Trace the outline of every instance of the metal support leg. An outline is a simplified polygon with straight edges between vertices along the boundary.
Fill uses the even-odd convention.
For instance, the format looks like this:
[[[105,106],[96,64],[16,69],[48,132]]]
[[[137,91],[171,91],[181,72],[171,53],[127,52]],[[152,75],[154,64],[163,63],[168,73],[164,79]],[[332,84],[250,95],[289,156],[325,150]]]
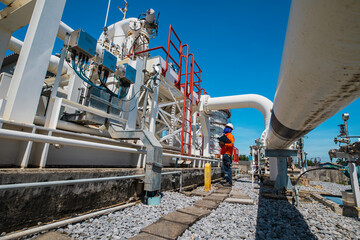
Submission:
[[[275,188],[279,190],[290,189],[292,186],[289,178],[287,174],[287,157],[278,157],[277,160],[278,173],[275,184]]]
[[[278,168],[277,159],[274,157],[270,157],[269,160],[270,175],[270,179],[271,181],[275,181],[277,177],[278,173]]]
[[[60,114],[60,111],[62,103],[62,99],[60,98],[52,98],[51,100],[50,98],[49,108],[47,113],[45,122],[44,127],[53,129],[57,129],[56,128]],[[46,166],[46,162],[50,145],[49,143],[45,143],[42,149],[39,166],[39,168],[43,168]],[[52,131],[48,131],[48,136],[52,136]]]
[[[154,83],[154,92],[152,100],[151,109],[150,120],[149,127],[149,131],[155,134],[156,122],[156,121],[158,114],[158,101],[160,82],[160,78],[158,79],[156,79]]]
[[[4,118],[18,122],[32,124],[35,116],[39,100],[53,47],[66,0],[49,1],[45,0],[37,0],[33,12],[22,49],[19,58],[10,87],[10,94],[4,112]]]
[[[135,130],[136,128],[136,123],[138,111],[138,98],[134,97],[132,100],[122,105],[127,107],[124,108],[131,111],[127,113],[124,112],[122,116],[123,118],[128,120],[127,129],[130,130]],[[142,70],[143,64],[143,60],[137,58],[136,63],[136,75],[135,82],[130,88],[129,94],[126,98],[127,100],[131,98],[139,91],[141,87],[144,83],[143,73]]]
[[[33,141],[29,141],[26,143],[26,147],[23,156],[22,154],[22,158],[20,160],[21,164],[20,162],[20,167],[22,168],[26,168],[28,165],[29,160],[32,147],[33,143]],[[34,134],[36,131],[36,126],[34,126],[31,133]]]
[[[354,202],[356,207],[360,207],[360,197],[359,182],[357,174],[356,167],[355,163],[351,162],[349,164],[349,169],[351,181],[352,192],[354,197]]]
[[[70,33],[66,33],[66,35],[61,53],[61,54],[57,71],[55,80],[53,86],[50,98],[51,99],[55,98],[57,95],[57,93],[61,78],[61,73],[63,68],[65,57],[67,50],[68,43],[70,35]]]
[[[209,116],[205,114],[202,112],[200,112],[199,120],[202,128],[203,142],[204,140],[203,147],[203,154],[205,157],[209,157],[210,155],[210,125]]]
[[[147,152],[146,157],[145,177],[145,181],[144,190],[149,192],[153,192],[161,190],[161,180],[162,158],[162,146],[152,133],[148,131],[140,130],[133,130],[119,131],[114,127],[110,125],[108,128],[108,130],[112,138],[119,139],[136,139],[141,140],[146,147]]]

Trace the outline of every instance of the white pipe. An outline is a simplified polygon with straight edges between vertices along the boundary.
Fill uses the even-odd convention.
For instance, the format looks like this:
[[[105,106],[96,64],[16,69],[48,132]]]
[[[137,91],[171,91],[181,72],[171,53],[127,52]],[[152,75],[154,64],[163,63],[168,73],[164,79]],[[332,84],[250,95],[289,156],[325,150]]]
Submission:
[[[39,227],[38,227],[23,231],[12,234],[6,236],[0,237],[0,240],[4,240],[17,239],[26,236],[35,234],[40,232],[45,231],[52,229],[57,228],[85,220],[91,218],[106,214],[136,205],[139,202],[132,202],[134,203],[130,203],[119,206],[114,207],[99,211],[73,218],[56,222]]]
[[[264,117],[264,121],[265,129],[267,129],[269,125],[270,121],[271,114],[271,110],[273,103],[267,98],[260,95],[254,94],[246,94],[244,95],[240,95],[223,97],[209,98],[204,104],[205,112],[209,113],[211,109],[212,110],[230,109],[241,108],[254,108],[258,110],[262,113]]]
[[[268,149],[284,149],[288,147],[296,140],[312,130],[358,98],[360,93],[360,1],[346,0],[302,0],[300,1],[292,1],[281,66],[271,119],[271,129],[266,140]]]
[[[24,183],[10,184],[6,184],[0,185],[0,190],[10,190],[28,188],[45,187],[56,186],[69,185],[85,183],[91,183],[100,182],[111,181],[124,180],[138,178],[143,178],[146,176],[143,174],[141,175],[133,175],[117,176],[113,177],[95,178],[82,179],[68,180],[53,181],[45,182],[34,182]],[[180,171],[174,171],[170,172],[164,172],[160,174],[162,175],[169,175],[182,174],[182,172]]]
[[[99,143],[91,142],[80,140],[70,139],[61,137],[57,137],[44,135],[29,133],[17,131],[12,130],[0,129],[0,138],[12,139],[16,140],[25,141],[29,141],[45,143],[56,144],[71,146],[82,147],[96,149],[123,152],[142,154],[146,153],[146,150],[117,146]],[[163,156],[182,158],[189,159],[204,161],[213,162],[219,162],[219,160],[209,159],[197,157],[185,156],[177,154],[163,153]]]
[[[92,135],[100,136],[105,137],[110,137],[110,134],[106,131],[101,131],[97,129],[93,128],[85,127],[81,125],[70,122],[64,121],[62,120],[58,120],[58,122],[56,128],[59,129],[80,133],[84,133]],[[43,116],[36,116],[33,123],[44,126],[46,118]]]
[[[105,144],[85,141],[81,140],[70,139],[61,137],[57,137],[44,135],[29,133],[17,131],[12,130],[0,129],[0,137],[8,139],[12,139],[16,140],[40,142],[44,143],[57,144],[71,146],[82,147],[102,150],[106,150],[122,152],[135,153],[139,154],[146,153],[146,150],[136,149],[124,147]]]
[[[16,184],[6,184],[0,185],[0,190],[9,190],[29,188],[44,187],[57,186],[68,185],[86,183],[92,183],[109,181],[124,180],[137,178],[141,178],[145,177],[144,173],[143,175],[130,175],[113,177],[95,178],[84,179],[68,180],[55,181],[43,182],[18,183]]]
[[[8,48],[9,50],[19,54],[24,43],[20,40],[12,36],[11,36],[8,46]]]
[[[165,156],[180,158],[195,160],[203,161],[208,162],[206,161],[211,162],[220,162],[220,160],[211,159],[196,157],[187,156],[178,154],[163,153],[162,155]]]
[[[57,37],[64,41],[66,37],[66,33],[70,33],[74,31],[74,29],[73,29],[69,26],[64,23],[65,22],[60,22],[59,28],[58,31]]]

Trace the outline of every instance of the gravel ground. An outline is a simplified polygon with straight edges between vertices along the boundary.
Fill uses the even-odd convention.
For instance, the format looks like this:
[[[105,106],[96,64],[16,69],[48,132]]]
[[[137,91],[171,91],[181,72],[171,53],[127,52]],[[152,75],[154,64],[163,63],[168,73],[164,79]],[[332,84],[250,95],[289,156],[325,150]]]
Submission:
[[[64,233],[77,240],[94,239],[128,239],[138,234],[141,229],[156,221],[163,216],[178,209],[184,208],[193,205],[193,203],[202,197],[188,197],[182,194],[174,192],[165,192],[160,206],[149,206],[141,203],[131,207],[96,218],[92,218],[88,220],[73,225],[69,225],[63,228],[57,229],[60,233]],[[37,237],[36,235],[31,238]]]
[[[205,190],[204,191],[204,186],[199,186],[201,187],[197,187],[195,190],[195,191],[200,192],[204,192]],[[211,184],[211,188],[210,191],[207,191],[211,193],[215,191],[216,189],[215,184]]]
[[[268,190],[254,182],[253,186],[248,178],[242,178],[234,181],[233,192],[247,193],[254,201],[255,205],[232,204],[223,202],[207,217],[200,220],[185,231],[178,239],[263,239],[360,239],[360,219],[345,217],[338,215],[318,202],[308,203],[302,203],[296,208],[287,201],[283,200],[276,200],[259,197],[259,192]],[[67,234],[75,239],[128,239],[138,234],[141,229],[156,221],[163,216],[177,209],[190,206],[201,197],[188,197],[178,193],[165,191],[161,206],[149,206],[141,204],[116,212],[59,229],[57,231]],[[301,189],[330,192],[337,195],[351,186],[320,182],[312,182],[310,184],[321,185],[322,189],[301,186]],[[200,186],[197,191],[204,190]]]
[[[341,192],[346,190],[351,189],[351,185],[345,185],[328,182],[312,181],[310,181],[310,184],[313,185],[320,185],[321,187],[322,188],[317,188],[310,186],[309,187],[299,186],[299,190],[309,190],[319,192],[328,192],[334,195],[342,195]]]
[[[190,239],[360,239],[360,219],[344,217],[335,213],[321,204],[316,202],[312,203],[300,203],[300,206],[296,208],[287,201],[283,200],[276,200],[259,197],[259,191],[264,191],[264,188],[259,189],[259,184],[254,184],[255,189],[252,188],[251,183],[249,179],[243,178],[235,182],[233,187],[233,191],[246,193],[255,200],[255,205],[246,205],[223,203],[207,217],[197,222],[184,232],[184,234],[178,238],[179,240]],[[351,187],[338,184],[319,182],[313,182],[310,184],[320,185],[324,188],[319,191],[325,191],[337,194]],[[302,187],[302,189],[313,190],[318,188],[308,187]]]

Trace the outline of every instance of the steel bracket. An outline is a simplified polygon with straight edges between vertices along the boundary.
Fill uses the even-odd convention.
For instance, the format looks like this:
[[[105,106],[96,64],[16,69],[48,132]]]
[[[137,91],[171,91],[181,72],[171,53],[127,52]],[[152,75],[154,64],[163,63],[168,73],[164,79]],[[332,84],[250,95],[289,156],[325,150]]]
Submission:
[[[297,156],[298,152],[297,150],[279,149],[266,149],[265,152],[265,156],[268,157],[290,157]]]
[[[147,151],[146,156],[144,190],[153,192],[154,191],[159,191],[161,188],[161,171],[163,166],[162,161],[162,146],[156,138],[151,132],[144,130],[120,130],[113,125],[109,125],[108,130],[111,137],[115,139],[132,140],[140,140],[145,146]]]

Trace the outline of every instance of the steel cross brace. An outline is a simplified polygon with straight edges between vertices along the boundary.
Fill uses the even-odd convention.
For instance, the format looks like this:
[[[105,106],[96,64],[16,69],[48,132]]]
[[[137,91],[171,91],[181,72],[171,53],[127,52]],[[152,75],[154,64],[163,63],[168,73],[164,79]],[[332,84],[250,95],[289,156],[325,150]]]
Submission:
[[[146,156],[145,181],[144,190],[152,192],[155,191],[159,191],[161,187],[161,171],[163,166],[162,161],[162,146],[160,143],[151,132],[144,130],[123,130],[117,129],[117,127],[111,124],[108,128],[109,133],[113,139],[132,140],[140,140],[145,146],[147,151]]]

